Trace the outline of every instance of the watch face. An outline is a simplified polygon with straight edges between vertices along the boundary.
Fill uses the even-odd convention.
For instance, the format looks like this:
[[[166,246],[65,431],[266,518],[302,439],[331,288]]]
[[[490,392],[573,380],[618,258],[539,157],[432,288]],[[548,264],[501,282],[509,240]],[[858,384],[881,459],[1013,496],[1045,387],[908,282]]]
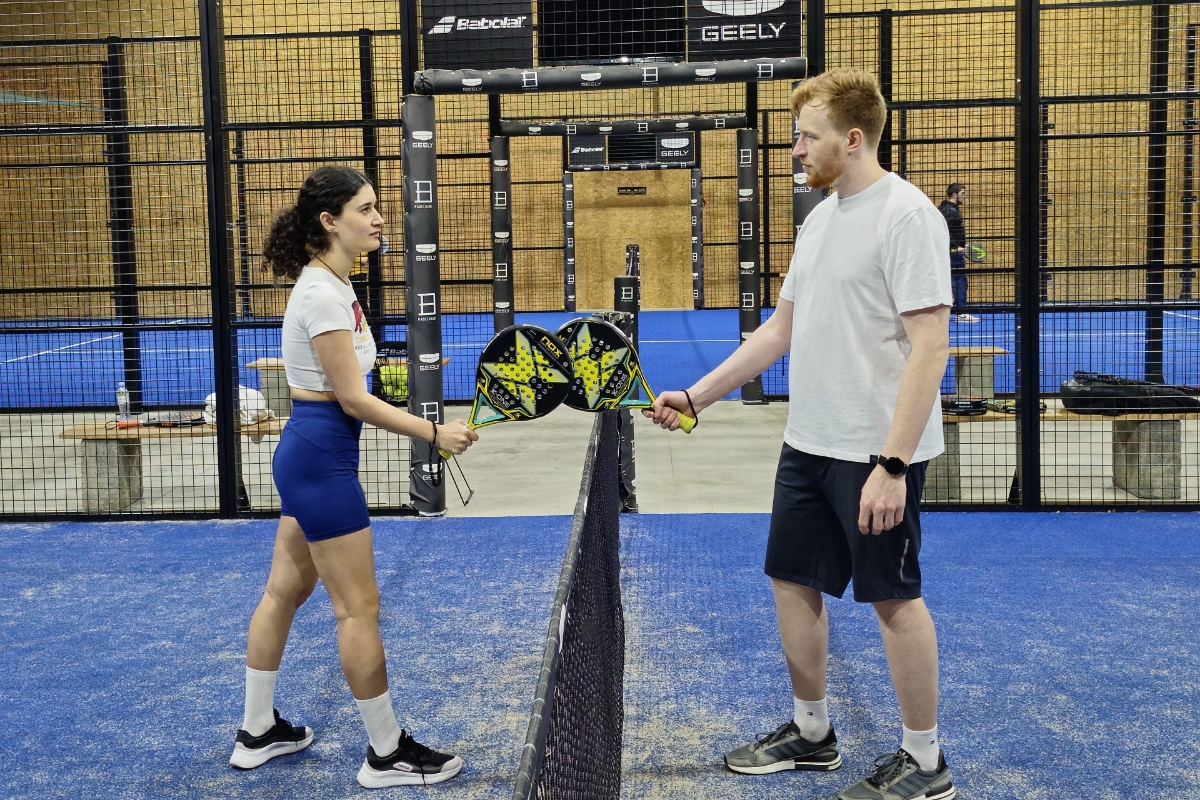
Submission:
[[[903,474],[905,470],[905,465],[903,461],[897,457],[890,457],[881,460],[885,469],[890,475],[897,476]]]

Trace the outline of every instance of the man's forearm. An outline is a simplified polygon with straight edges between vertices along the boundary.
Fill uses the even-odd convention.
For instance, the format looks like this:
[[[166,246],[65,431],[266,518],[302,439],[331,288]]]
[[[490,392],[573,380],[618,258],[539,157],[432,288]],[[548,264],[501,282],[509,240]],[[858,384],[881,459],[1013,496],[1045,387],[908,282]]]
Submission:
[[[772,325],[770,319],[720,365],[688,389],[697,410],[710,405],[766,370],[787,352],[790,346],[790,330],[784,330],[782,326]]]
[[[922,350],[913,349],[902,374],[894,417],[886,441],[880,454],[910,462],[926,427],[933,407],[940,393],[940,385],[945,371],[948,354],[945,348],[938,347]]]

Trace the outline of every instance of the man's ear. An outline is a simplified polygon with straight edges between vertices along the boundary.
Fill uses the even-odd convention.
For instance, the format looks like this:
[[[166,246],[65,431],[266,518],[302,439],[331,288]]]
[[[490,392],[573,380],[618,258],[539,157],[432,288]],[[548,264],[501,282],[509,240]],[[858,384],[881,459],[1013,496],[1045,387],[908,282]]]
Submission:
[[[855,152],[865,146],[865,136],[860,128],[851,128],[846,135],[848,139],[848,148],[851,153]]]

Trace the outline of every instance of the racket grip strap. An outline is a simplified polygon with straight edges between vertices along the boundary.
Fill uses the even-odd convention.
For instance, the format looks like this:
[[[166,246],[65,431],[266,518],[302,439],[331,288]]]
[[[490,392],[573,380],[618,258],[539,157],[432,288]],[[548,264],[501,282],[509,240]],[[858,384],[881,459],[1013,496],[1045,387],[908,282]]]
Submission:
[[[688,391],[684,388],[682,391],[688,402],[689,408],[693,414],[690,417],[678,412],[680,427],[686,434],[690,434],[691,432],[698,423],[698,416],[693,402]]]

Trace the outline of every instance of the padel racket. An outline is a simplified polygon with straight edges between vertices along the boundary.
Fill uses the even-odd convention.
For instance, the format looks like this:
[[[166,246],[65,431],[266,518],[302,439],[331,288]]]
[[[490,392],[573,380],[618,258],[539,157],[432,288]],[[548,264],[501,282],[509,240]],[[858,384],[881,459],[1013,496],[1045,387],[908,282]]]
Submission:
[[[964,251],[965,259],[973,263],[979,263],[985,261],[987,254],[986,249],[984,245],[977,243],[970,243],[965,246]]]
[[[556,333],[566,346],[568,356],[574,367],[574,375],[563,404],[576,409],[593,412],[624,408],[635,409],[650,408],[656,399],[643,374],[636,350],[622,331],[611,323],[595,318],[581,318],[567,322]],[[690,434],[696,423],[696,419],[677,412],[681,429]],[[645,396],[637,399],[633,396],[640,385]]]
[[[476,393],[467,426],[474,429],[501,422],[530,420],[544,416],[562,403],[567,396],[574,376],[573,366],[563,342],[550,332],[537,326],[517,324],[500,331],[485,346],[480,356],[476,374]],[[450,458],[449,452],[438,450],[444,458]]]

